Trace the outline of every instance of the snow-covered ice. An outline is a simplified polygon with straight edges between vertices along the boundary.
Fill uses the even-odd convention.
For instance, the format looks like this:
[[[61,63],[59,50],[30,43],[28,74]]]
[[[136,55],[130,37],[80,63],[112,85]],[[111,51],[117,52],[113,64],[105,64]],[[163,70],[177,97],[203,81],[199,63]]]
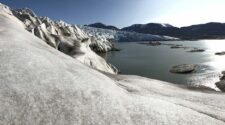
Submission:
[[[102,50],[106,49],[104,52],[111,48],[112,47],[112,43],[110,43],[110,46],[102,41],[95,42],[97,41],[91,37],[90,37],[82,30],[76,25],[67,24],[61,20],[57,21],[54,21],[47,17],[39,17],[31,10],[27,8],[23,8],[25,9],[13,9],[11,10],[13,14],[17,18],[23,22],[27,30],[44,41],[49,45],[58,50],[68,55],[77,59],[81,62],[95,69],[106,72],[113,73],[117,73],[117,69],[113,66],[112,65],[107,63],[102,57],[98,56],[95,52],[91,50],[90,45],[96,44],[97,42],[97,46],[104,48],[100,50]]]
[[[45,42],[24,29],[24,25],[17,18],[1,9],[0,12],[0,72],[0,124],[4,125],[8,124],[13,125],[46,125],[59,125],[63,124],[68,125],[182,125],[225,125],[225,102],[223,93],[213,92],[205,92],[189,90],[184,87],[156,80],[135,76],[128,76],[108,74],[103,74],[83,64],[79,61],[57,50],[50,46]]]

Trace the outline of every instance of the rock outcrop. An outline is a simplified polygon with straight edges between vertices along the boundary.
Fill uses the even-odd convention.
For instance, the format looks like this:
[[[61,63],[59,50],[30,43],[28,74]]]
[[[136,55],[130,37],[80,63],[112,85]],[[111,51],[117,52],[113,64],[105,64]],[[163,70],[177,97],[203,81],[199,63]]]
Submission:
[[[222,74],[221,78],[220,76],[220,81],[215,83],[215,84],[221,91],[225,92],[225,71],[223,71]]]
[[[157,46],[164,45],[160,42],[156,41],[152,41],[148,42],[140,43],[143,44],[150,46]]]
[[[172,67],[170,70],[170,72],[175,73],[180,73],[184,74],[187,73],[191,73],[195,71],[197,66],[198,65],[190,64],[180,64],[182,65],[177,65]]]
[[[203,49],[195,48],[187,52],[193,52],[191,53],[196,52],[204,52],[206,50]]]
[[[215,83],[218,88],[222,91],[225,92],[225,80],[222,80],[220,81],[216,83]]]
[[[225,51],[221,52],[214,53],[216,54],[214,55],[219,55],[220,56],[225,55]]]

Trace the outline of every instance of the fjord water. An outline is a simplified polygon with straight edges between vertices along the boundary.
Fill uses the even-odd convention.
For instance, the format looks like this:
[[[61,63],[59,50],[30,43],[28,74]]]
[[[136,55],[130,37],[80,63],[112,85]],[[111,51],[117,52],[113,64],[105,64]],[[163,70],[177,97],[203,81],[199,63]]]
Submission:
[[[115,43],[116,47],[122,50],[118,52],[110,52],[102,56],[108,61],[108,62],[116,66],[120,70],[122,74],[138,75],[155,79],[161,80],[178,84],[186,84],[194,86],[202,85],[207,86],[212,88],[216,88],[214,83],[219,81],[219,76],[221,71],[225,70],[225,56],[219,56],[215,55],[215,52],[225,51],[225,40],[203,40],[199,41],[165,41],[161,43],[180,44],[186,47],[194,47],[207,50],[204,52],[198,52],[192,53],[188,51],[192,49],[181,49],[183,48],[176,49],[171,49],[170,46],[165,45],[157,46],[149,46],[142,44],[138,44],[141,42],[125,42]],[[171,67],[178,64],[198,64],[199,66],[195,73],[187,74],[174,74],[169,72]]]

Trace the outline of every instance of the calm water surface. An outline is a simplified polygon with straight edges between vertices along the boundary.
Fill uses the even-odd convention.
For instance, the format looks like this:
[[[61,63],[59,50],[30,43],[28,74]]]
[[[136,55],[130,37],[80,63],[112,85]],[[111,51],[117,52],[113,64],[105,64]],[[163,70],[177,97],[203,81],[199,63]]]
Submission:
[[[162,42],[164,43],[181,44],[186,47],[195,47],[203,49],[206,49],[206,51],[201,53],[194,53],[186,52],[191,49],[171,49],[170,46],[165,45],[157,46],[149,46],[142,44],[137,43],[139,42],[120,43],[116,43],[116,47],[122,49],[122,51],[116,52],[110,52],[102,56],[108,61],[108,62],[116,66],[120,70],[122,74],[127,74],[138,75],[155,79],[161,80],[178,84],[201,85],[209,86],[210,87],[215,88],[215,82],[219,81],[219,76],[221,71],[225,70],[225,56],[216,56],[214,53],[216,52],[225,51],[225,40],[202,40],[200,41],[172,41]],[[200,65],[196,73],[188,74],[175,74],[168,72],[172,66],[178,64],[196,64]]]

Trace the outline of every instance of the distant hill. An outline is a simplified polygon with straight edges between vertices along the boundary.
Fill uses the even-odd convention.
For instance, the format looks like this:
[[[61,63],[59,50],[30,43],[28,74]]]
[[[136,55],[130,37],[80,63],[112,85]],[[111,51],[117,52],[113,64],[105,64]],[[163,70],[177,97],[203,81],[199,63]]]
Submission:
[[[96,23],[87,25],[86,26],[97,28],[107,29],[114,30],[120,30],[120,29],[114,26],[108,25],[106,25],[102,23]]]
[[[144,24],[136,24],[120,29],[114,26],[107,25],[100,23],[96,23],[88,25],[86,26],[97,28],[108,29],[112,30],[133,32],[145,34],[150,34],[164,36],[169,36],[187,40],[204,39],[225,39],[225,23],[211,22],[210,23],[194,25],[189,26],[185,27],[181,27],[181,28],[173,26],[169,24],[152,23]]]
[[[135,32],[148,34],[161,35],[174,36],[174,34],[178,34],[179,30],[179,28],[173,26],[168,24],[163,24],[153,23],[150,23],[146,24],[135,24],[128,27],[122,28],[123,31],[126,31]]]
[[[184,27],[180,28],[180,30],[181,32],[179,37],[189,39],[224,39],[225,37],[225,25],[224,23],[220,23],[212,22],[210,23],[203,24],[188,26],[189,27]]]
[[[183,39],[220,39],[225,38],[225,25],[224,23],[220,23],[212,22],[210,23],[202,24],[185,27],[178,28],[168,24],[159,24],[155,23],[143,24],[135,24],[128,27],[122,28],[123,31],[130,31],[134,32],[150,34],[159,35],[163,35],[175,37]]]

